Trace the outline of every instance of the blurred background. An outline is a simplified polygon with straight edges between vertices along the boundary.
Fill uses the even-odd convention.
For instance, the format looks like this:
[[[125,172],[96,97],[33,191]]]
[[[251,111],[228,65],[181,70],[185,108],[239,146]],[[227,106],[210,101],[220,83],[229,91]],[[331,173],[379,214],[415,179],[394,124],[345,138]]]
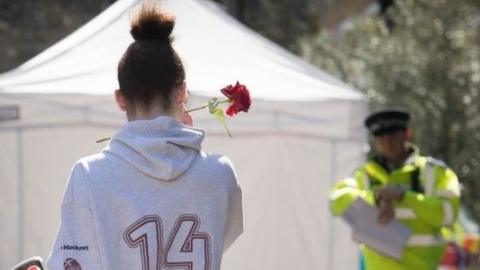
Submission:
[[[456,171],[463,186],[463,203],[475,221],[480,221],[480,31],[480,1],[476,0],[222,0],[216,0],[226,10],[244,24],[303,58],[363,92],[368,98],[371,110],[391,105],[405,107],[412,113],[415,142],[419,145],[423,155],[430,155],[443,160]],[[115,1],[111,0],[86,0],[80,1],[58,0],[0,0],[0,72],[8,71],[41,52],[97,15]]]
[[[407,107],[413,114],[415,140],[425,155],[431,155],[442,159],[456,171],[464,187],[463,202],[471,211],[476,220],[480,220],[480,2],[475,0],[246,0],[217,0],[235,17],[258,32],[365,93],[369,99],[371,109],[391,105]],[[0,73],[11,69],[39,53],[88,21],[115,1],[111,0],[89,0],[79,1],[57,0],[24,0],[16,1],[0,0]]]

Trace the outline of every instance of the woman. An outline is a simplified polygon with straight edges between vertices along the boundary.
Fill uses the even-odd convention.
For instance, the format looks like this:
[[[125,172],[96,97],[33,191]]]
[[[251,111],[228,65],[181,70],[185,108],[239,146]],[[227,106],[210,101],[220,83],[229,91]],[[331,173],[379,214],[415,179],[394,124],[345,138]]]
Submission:
[[[63,200],[60,227],[48,264],[49,270],[66,269],[123,269],[127,270],[142,269],[175,269],[216,270],[220,268],[222,254],[242,231],[241,193],[231,162],[225,157],[201,152],[201,143],[204,137],[204,131],[191,127],[191,117],[184,110],[184,105],[188,98],[182,62],[171,45],[171,35],[174,25],[174,18],[161,12],[158,7],[143,5],[132,22],[131,33],[135,40],[127,49],[118,66],[118,77],[120,88],[114,93],[120,109],[126,112],[128,122],[114,135],[106,148],[100,153],[79,160],[73,168]]]

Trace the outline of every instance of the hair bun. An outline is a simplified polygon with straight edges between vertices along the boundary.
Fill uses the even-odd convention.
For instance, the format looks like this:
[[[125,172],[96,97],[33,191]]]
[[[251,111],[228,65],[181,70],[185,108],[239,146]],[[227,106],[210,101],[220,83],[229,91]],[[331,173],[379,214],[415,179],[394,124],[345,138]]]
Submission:
[[[175,23],[175,19],[173,15],[167,13],[163,13],[158,6],[152,5],[147,5],[143,4],[140,9],[131,22],[131,29],[130,33],[136,41],[162,41],[169,42],[171,41],[170,36],[172,32]]]

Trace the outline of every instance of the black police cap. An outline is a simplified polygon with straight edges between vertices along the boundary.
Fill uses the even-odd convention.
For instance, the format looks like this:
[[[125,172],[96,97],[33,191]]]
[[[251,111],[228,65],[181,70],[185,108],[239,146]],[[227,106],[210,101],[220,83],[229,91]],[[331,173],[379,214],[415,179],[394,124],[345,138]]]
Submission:
[[[382,110],[371,113],[366,119],[364,123],[369,130],[371,134],[375,135],[379,135],[407,128],[407,126],[410,116],[408,112],[402,109],[385,109],[387,110]]]

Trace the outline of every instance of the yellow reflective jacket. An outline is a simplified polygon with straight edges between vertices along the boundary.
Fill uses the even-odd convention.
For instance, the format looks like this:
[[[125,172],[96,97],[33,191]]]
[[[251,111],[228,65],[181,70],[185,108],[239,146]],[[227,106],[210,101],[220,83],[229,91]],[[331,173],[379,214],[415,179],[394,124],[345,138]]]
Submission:
[[[403,253],[401,260],[397,260],[381,254],[367,246],[362,248],[367,270],[432,270],[437,268],[445,249],[445,243],[441,237],[442,228],[449,227],[455,223],[460,206],[460,187],[456,174],[442,162],[429,157],[420,156],[416,150],[407,160],[402,167],[389,171],[381,160],[370,160],[355,171],[354,177],[342,180],[333,187],[330,194],[330,205],[333,215],[342,215],[354,200],[361,197],[370,204],[374,206],[374,190],[390,184],[402,185],[407,188],[403,200],[395,203],[395,218],[408,227],[413,232]]]

